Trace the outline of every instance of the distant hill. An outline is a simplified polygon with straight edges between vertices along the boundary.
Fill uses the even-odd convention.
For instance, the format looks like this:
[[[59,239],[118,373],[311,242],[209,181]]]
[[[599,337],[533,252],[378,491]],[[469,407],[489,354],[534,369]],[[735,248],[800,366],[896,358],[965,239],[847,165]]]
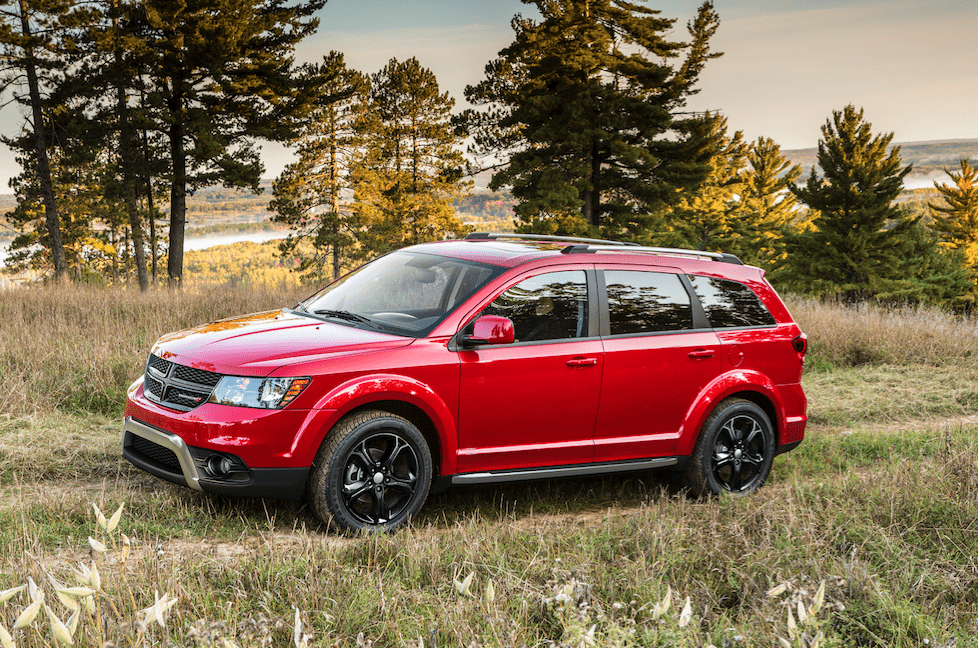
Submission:
[[[901,157],[904,165],[910,164],[914,166],[908,178],[914,180],[925,180],[941,176],[945,167],[953,168],[958,166],[959,161],[966,158],[978,162],[978,139],[956,139],[919,142],[896,143],[900,148]],[[817,148],[808,148],[782,151],[783,155],[794,163],[800,164],[803,169],[802,179],[808,176],[812,168],[816,164]],[[907,184],[918,184],[909,182]]]

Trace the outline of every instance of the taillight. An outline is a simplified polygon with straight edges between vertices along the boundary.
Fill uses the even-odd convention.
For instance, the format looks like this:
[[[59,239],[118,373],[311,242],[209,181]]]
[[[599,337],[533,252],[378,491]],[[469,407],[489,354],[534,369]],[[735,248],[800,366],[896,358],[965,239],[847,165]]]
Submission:
[[[803,359],[807,351],[808,345],[807,340],[807,336],[803,333],[801,333],[792,340],[792,345],[794,349],[799,355]]]

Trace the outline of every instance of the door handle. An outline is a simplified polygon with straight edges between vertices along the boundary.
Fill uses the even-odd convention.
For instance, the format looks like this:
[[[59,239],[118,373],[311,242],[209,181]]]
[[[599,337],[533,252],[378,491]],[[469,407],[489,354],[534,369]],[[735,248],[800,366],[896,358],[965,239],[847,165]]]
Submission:
[[[710,358],[715,355],[715,350],[711,349],[698,349],[688,353],[688,357],[695,359]]]
[[[576,367],[593,366],[597,364],[597,358],[573,358],[575,359],[568,360],[566,364],[572,367]]]

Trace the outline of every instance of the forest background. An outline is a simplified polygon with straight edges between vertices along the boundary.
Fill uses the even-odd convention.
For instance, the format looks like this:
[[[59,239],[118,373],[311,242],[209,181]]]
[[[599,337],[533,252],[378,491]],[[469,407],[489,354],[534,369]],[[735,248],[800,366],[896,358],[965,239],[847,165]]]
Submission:
[[[512,207],[513,228],[521,232],[589,236],[737,254],[791,290],[860,301],[931,302],[969,311],[975,299],[978,244],[974,169],[963,151],[958,172],[945,166],[951,184],[934,183],[938,200],[901,198],[912,165],[905,165],[891,133],[875,133],[863,110],[848,104],[827,118],[806,183],[800,183],[804,169],[784,156],[776,142],[763,136],[750,143],[720,112],[686,110],[706,65],[723,55],[710,47],[721,20],[708,0],[688,23],[686,40],[675,40],[674,22],[648,6],[610,0],[532,2],[541,18],[513,17],[514,40],[486,65],[484,80],[465,88],[468,109],[453,112],[455,102],[417,58],[394,59],[373,75],[349,68],[342,53],[331,51],[317,64],[295,64],[295,47],[316,29],[324,0],[294,3],[235,0],[234,9],[203,0],[184,3],[24,1],[2,3],[0,41],[5,51],[4,86],[27,117],[22,134],[4,140],[17,154],[24,172],[12,181],[17,203],[6,215],[7,228],[21,233],[11,241],[7,266],[51,272],[53,277],[137,283],[142,291],[159,281],[164,260],[168,285],[182,285],[188,212],[229,207],[187,198],[214,184],[260,193],[263,166],[255,146],[262,140],[292,145],[297,157],[270,186],[272,221],[289,229],[279,248],[281,263],[312,282],[339,275],[369,258],[410,243],[463,236],[477,224],[509,230],[505,212]],[[489,174],[489,195],[472,195],[472,176]],[[261,198],[240,197],[256,209]]]

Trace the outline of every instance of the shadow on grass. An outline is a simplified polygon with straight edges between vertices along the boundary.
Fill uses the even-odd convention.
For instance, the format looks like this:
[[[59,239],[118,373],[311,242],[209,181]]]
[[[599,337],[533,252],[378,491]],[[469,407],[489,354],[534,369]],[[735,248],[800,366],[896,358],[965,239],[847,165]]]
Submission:
[[[531,521],[536,517],[586,515],[613,509],[629,509],[658,502],[665,498],[687,497],[682,480],[666,471],[650,472],[646,471],[599,477],[568,478],[486,486],[457,486],[438,494],[431,495],[413,522],[413,526],[445,529],[477,519],[488,521]],[[233,535],[256,530],[284,533],[298,530],[334,534],[327,525],[318,519],[305,501],[296,501],[250,498],[238,498],[202,493],[162,481],[133,470],[127,477],[134,508],[139,509],[145,505],[137,501],[164,498],[172,500],[172,507],[152,506],[152,522],[186,530]]]

